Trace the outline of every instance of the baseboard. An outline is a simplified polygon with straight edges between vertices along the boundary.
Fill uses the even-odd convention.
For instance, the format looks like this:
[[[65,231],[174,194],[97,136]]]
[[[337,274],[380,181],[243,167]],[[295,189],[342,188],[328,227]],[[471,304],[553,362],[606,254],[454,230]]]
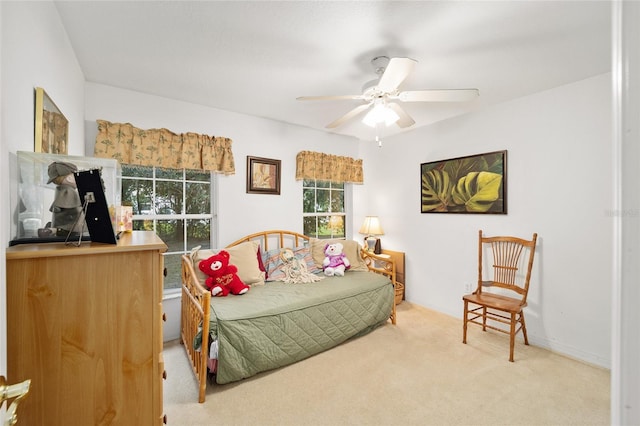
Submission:
[[[554,341],[535,335],[528,327],[528,338],[531,345],[543,348],[552,352],[595,367],[603,368],[609,370],[611,369],[611,360],[562,343],[563,342]],[[462,322],[462,305],[459,312],[452,312],[444,311],[433,306],[415,304],[455,318]],[[462,324],[461,331],[462,333]]]

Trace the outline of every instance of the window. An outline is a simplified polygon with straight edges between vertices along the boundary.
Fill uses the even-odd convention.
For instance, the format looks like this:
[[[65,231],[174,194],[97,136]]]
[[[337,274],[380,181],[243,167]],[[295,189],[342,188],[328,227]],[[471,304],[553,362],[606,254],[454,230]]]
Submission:
[[[164,290],[179,289],[181,285],[181,255],[188,252],[195,246],[200,245],[204,248],[210,248],[212,239],[212,191],[213,173],[206,171],[182,170],[151,167],[122,165],[122,204],[133,206],[133,230],[153,230],[169,246],[164,255],[164,265],[167,271],[164,281]]]
[[[345,225],[345,184],[311,179],[303,179],[303,233],[308,236],[316,238],[344,238],[346,234]]]

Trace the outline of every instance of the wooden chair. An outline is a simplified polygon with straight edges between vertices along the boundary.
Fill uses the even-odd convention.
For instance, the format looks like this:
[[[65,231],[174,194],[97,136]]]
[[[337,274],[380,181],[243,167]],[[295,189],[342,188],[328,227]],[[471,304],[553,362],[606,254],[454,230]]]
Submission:
[[[516,335],[521,329],[524,339],[524,344],[529,345],[528,341],[523,308],[527,306],[527,298],[537,238],[537,233],[533,234],[532,241],[509,236],[483,237],[481,229],[479,235],[478,282],[476,290],[471,294],[464,295],[463,341],[466,345],[467,331],[467,324],[472,323],[482,326],[484,332],[488,328],[510,335],[510,352],[509,361],[514,362],[514,344]],[[484,275],[489,276],[490,272],[483,273],[483,251],[489,249],[492,254],[492,278],[488,280],[484,279]],[[519,266],[526,267],[526,276],[518,275]],[[528,263],[522,264],[528,255]],[[521,255],[524,251],[525,255],[521,262]],[[507,324],[509,328],[503,326],[499,324]]]

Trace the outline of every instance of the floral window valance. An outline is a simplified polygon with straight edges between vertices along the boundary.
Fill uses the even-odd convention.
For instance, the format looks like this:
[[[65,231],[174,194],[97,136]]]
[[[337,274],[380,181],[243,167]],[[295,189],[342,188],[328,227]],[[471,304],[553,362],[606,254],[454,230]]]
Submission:
[[[113,123],[103,120],[97,120],[98,128],[94,151],[95,157],[110,158],[115,158],[122,164],[163,167],[163,168],[204,170],[230,175],[235,173],[234,159],[231,147],[233,140],[223,137],[217,137],[193,133],[176,134],[166,129],[141,130],[128,123]]]
[[[330,181],[336,183],[348,182],[362,184],[363,182],[363,173],[362,160],[347,157],[307,151],[302,151],[297,154],[296,161],[296,180],[309,179],[314,179]]]

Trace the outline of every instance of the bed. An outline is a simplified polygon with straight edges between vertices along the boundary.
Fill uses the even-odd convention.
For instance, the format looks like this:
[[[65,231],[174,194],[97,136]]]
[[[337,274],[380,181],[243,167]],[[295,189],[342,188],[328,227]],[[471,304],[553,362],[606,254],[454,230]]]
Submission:
[[[238,381],[262,372],[291,364],[336,346],[354,337],[363,335],[390,320],[392,324],[396,324],[395,283],[395,263],[366,251],[355,241],[341,240],[352,266],[343,276],[325,277],[321,271],[324,244],[337,240],[314,239],[298,233],[284,230],[272,230],[252,234],[242,238],[224,248],[231,253],[231,263],[238,266],[238,274],[252,289],[242,296],[212,297],[203,284],[204,277],[197,267],[198,262],[215,251],[194,250],[191,254],[182,256],[181,338],[199,386],[199,402],[204,402],[208,376],[215,371],[215,383],[222,384]],[[291,248],[310,271],[323,278],[319,281],[300,284],[288,284],[283,282],[277,259],[281,248]]]

